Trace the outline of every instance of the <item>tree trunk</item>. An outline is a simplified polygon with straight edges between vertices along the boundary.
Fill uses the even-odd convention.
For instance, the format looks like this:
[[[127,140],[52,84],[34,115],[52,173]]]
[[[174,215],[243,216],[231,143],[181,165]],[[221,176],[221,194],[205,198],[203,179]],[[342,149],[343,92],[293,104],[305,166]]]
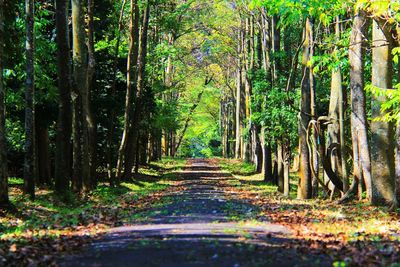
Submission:
[[[69,185],[71,172],[71,164],[70,160],[71,148],[71,125],[72,121],[71,112],[71,64],[69,40],[68,12],[69,0],[56,0],[56,26],[57,32],[56,39],[58,48],[57,53],[58,83],[59,98],[58,109],[58,118],[56,132],[55,172],[55,189],[57,193],[63,194],[69,189]]]
[[[118,184],[122,174],[123,166],[125,162],[125,172],[128,168],[127,169],[126,165],[130,165],[132,169],[133,163],[129,162],[131,157],[126,157],[127,154],[128,138],[132,131],[131,126],[131,118],[133,115],[133,104],[135,100],[137,88],[137,63],[139,52],[139,20],[140,14],[139,7],[136,0],[131,0],[130,21],[130,28],[129,49],[127,67],[127,88],[125,100],[125,105],[124,124],[123,133],[118,153],[117,170],[116,177],[116,181]]]
[[[5,127],[5,91],[3,81],[3,66],[4,44],[4,39],[5,35],[4,28],[4,0],[0,0],[0,206],[6,206],[9,204],[8,189],[7,164],[7,152],[6,148]]]
[[[282,143],[282,140],[279,140],[279,142],[277,145],[276,159],[277,163],[277,170],[276,183],[278,186],[278,191],[283,193],[284,191],[284,155]]]
[[[81,190],[86,191],[91,188],[90,177],[90,164],[89,151],[90,145],[88,117],[89,117],[89,96],[87,80],[88,70],[88,53],[86,45],[85,20],[84,7],[83,0],[72,0],[72,18],[73,40],[73,50],[74,84],[77,96],[75,100],[77,109],[74,115],[75,124],[80,124],[80,131],[76,130],[74,138],[74,148],[78,150],[78,151],[74,152],[74,168],[80,168],[81,172],[80,177],[78,173],[74,174],[74,179],[78,181],[76,190],[81,191]],[[80,162],[79,159],[79,151],[81,153]],[[82,188],[79,187],[81,183]]]
[[[81,101],[81,97],[77,87],[74,82],[73,88],[72,99],[72,106],[73,110],[72,115],[72,129],[73,145],[72,174],[71,184],[73,192],[81,192],[82,188],[82,156],[83,158],[82,151],[82,120]]]
[[[367,29],[367,18],[363,12],[359,12],[354,18],[352,31],[350,39],[349,59],[350,63],[350,79],[351,101],[351,110],[352,108],[351,121],[353,153],[354,168],[353,172],[355,183],[360,183],[362,178],[364,178],[367,191],[367,198],[370,202],[372,193],[371,188],[371,168],[370,155],[368,143],[368,134],[366,112],[366,98],[364,90],[364,54],[365,36]]]
[[[107,160],[107,175],[111,186],[115,186],[116,182],[115,179],[115,175],[113,169],[114,165],[113,148],[113,138],[115,131],[115,126],[114,122],[116,115],[115,107],[113,105],[109,112],[108,124],[107,143],[106,162]],[[114,52],[113,73],[113,78],[110,93],[111,97],[116,95],[117,79],[118,66],[119,52],[121,40],[121,33],[123,25],[123,18],[126,4],[126,0],[123,0],[120,12],[118,25],[118,29],[116,39],[117,39]]]
[[[280,71],[281,66],[277,53],[279,53],[281,45],[280,44],[280,30],[278,26],[279,18],[278,16],[274,16],[272,17],[271,30],[271,35],[272,39],[271,41],[272,47],[272,51],[274,55],[272,62],[272,74],[273,72],[272,79],[272,85],[277,87],[278,86],[279,86],[278,76]]]
[[[95,59],[94,26],[94,0],[87,0],[87,25],[88,23],[87,32],[88,37],[87,40],[88,55],[87,76],[87,92],[85,101],[83,102],[84,106],[88,135],[88,158],[89,170],[88,179],[85,184],[86,191],[89,191],[97,186],[97,177],[96,148],[97,144],[96,139],[97,133],[97,129],[91,106],[91,96],[93,88],[95,72],[95,67],[96,63]]]
[[[288,142],[286,142],[283,147],[283,192],[284,196],[289,197],[290,191],[290,160],[291,156],[290,149],[290,143]]]
[[[150,13],[150,4],[148,1],[145,6],[144,14],[143,19],[142,30],[140,36],[140,51],[138,61],[137,91],[135,99],[135,105],[131,123],[132,125],[131,129],[131,134],[128,139],[129,147],[125,156],[125,169],[124,174],[125,178],[129,178],[131,176],[131,172],[133,165],[134,159],[136,158],[138,147],[139,130],[142,114],[142,96],[144,92],[145,88],[145,77],[147,60],[147,54],[148,32]]]
[[[262,173],[263,167],[263,151],[260,138],[260,127],[254,124],[253,125],[253,146],[254,160],[256,167],[257,174],[258,173]]]
[[[237,54],[238,52],[237,61],[237,70],[236,87],[237,85],[236,92],[236,108],[235,121],[236,127],[235,138],[236,142],[235,143],[235,158],[238,159],[242,156],[241,155],[243,149],[241,145],[242,144],[241,140],[242,140],[242,112],[241,108],[243,104],[242,103],[243,88],[242,87],[242,51],[242,36],[243,34],[241,29],[239,29],[238,32],[238,37],[237,41],[238,43]]]
[[[311,119],[311,95],[310,80],[311,70],[308,63],[310,60],[311,39],[312,24],[309,18],[307,19],[304,32],[303,55],[302,61],[303,69],[303,77],[301,92],[300,120],[298,129],[299,135],[299,174],[298,199],[309,199],[312,195],[312,186],[310,164],[312,164],[310,161],[307,143],[307,131],[308,125]]]
[[[262,162],[263,167],[262,174],[263,172],[264,181],[270,183],[272,183],[274,178],[273,177],[273,172],[272,157],[272,153],[270,144],[267,144],[265,140],[265,129],[264,127],[261,131],[261,135],[260,137],[262,145],[263,155],[262,160],[263,158],[263,164]]]
[[[34,94],[34,56],[35,52],[34,41],[34,0],[25,0],[26,16],[26,80],[25,103],[25,149],[24,172],[24,192],[30,195],[31,200],[35,198],[35,179],[34,175],[35,165],[35,127]]]
[[[310,25],[311,23],[309,34],[309,63],[310,67],[309,72],[309,80],[311,96],[311,117],[314,119],[318,118],[316,107],[316,89],[312,63],[311,62],[314,56],[314,23],[313,19],[310,19]],[[319,175],[319,164],[317,148],[311,151],[312,155],[312,162],[309,163],[312,164],[316,174],[312,176],[312,197],[315,198],[318,196],[319,182],[318,183]],[[313,143],[316,144],[318,143],[318,134],[314,128],[313,130],[312,136],[313,140]]]
[[[394,139],[393,124],[375,119],[381,119],[385,114],[382,114],[381,107],[383,103],[387,100],[384,96],[378,96],[373,98],[372,103],[372,117],[371,128],[372,134],[371,149],[372,192],[372,204],[379,204],[387,203],[391,204],[396,203],[394,191],[395,174],[394,157]],[[372,85],[383,90],[390,90],[392,87],[392,73],[393,69],[392,65],[391,46],[391,41],[386,38],[382,28],[374,20],[373,25],[372,73]]]
[[[332,152],[333,162],[332,169],[335,173],[340,175],[343,179],[344,192],[347,192],[349,186],[348,181],[346,165],[345,154],[344,117],[345,103],[346,99],[344,97],[342,85],[342,81],[341,70],[340,66],[336,69],[332,70],[331,89],[330,100],[329,113],[329,117],[332,123],[328,125],[328,147],[332,144],[340,144],[340,150],[336,150]],[[339,17],[336,18],[335,32],[338,39],[340,38],[340,30]],[[336,46],[333,52],[333,57],[336,57],[337,49]]]

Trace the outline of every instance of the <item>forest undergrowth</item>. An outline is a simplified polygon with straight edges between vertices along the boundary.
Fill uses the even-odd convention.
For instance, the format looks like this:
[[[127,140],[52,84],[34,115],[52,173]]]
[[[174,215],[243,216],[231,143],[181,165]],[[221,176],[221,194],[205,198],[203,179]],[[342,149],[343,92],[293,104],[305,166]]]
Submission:
[[[327,199],[319,198],[308,200],[302,200],[296,199],[295,183],[299,180],[296,176],[292,178],[292,190],[289,199],[278,192],[277,186],[265,183],[261,175],[248,172],[248,165],[236,160],[220,159],[220,166],[227,171],[236,170],[235,179],[231,180],[229,190],[236,192],[236,196],[245,201],[250,201],[252,205],[260,208],[249,217],[247,213],[237,214],[236,220],[251,220],[256,223],[262,219],[288,227],[293,233],[292,240],[285,245],[290,248],[294,248],[305,252],[312,250],[316,253],[324,253],[330,255],[335,261],[335,266],[398,266],[400,251],[400,217],[398,212],[390,212],[387,207],[380,207],[372,206],[365,202],[353,201],[340,205]]]
[[[141,211],[160,204],[164,201],[163,196],[168,191],[179,190],[179,186],[174,186],[176,181],[174,172],[182,168],[185,164],[185,160],[179,159],[166,159],[162,160],[141,168],[133,180],[122,182],[118,187],[110,187],[101,182],[98,187],[87,195],[79,197],[72,193],[66,198],[61,198],[51,191],[45,188],[38,190],[36,199],[32,201],[28,200],[21,195],[22,180],[17,178],[11,179],[10,197],[14,207],[13,211],[0,210],[0,264],[23,266],[36,263],[54,265],[56,257],[63,253],[79,250],[85,244],[104,233],[109,228],[129,224],[137,217],[133,216]]]

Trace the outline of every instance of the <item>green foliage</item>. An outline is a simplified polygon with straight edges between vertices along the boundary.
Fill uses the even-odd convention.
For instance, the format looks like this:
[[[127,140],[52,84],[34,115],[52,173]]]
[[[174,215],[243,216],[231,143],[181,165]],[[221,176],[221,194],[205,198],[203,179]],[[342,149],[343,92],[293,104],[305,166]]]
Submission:
[[[260,125],[261,127],[265,127],[267,133],[266,142],[271,142],[272,140],[291,141],[296,140],[297,136],[297,114],[292,105],[282,104],[285,103],[289,103],[299,97],[293,92],[286,92],[280,88],[271,86],[267,80],[266,75],[264,70],[261,70],[251,74],[253,85],[252,105],[253,111],[252,117],[253,121]]]
[[[150,170],[156,179],[146,181],[124,182],[118,187],[113,188],[102,184],[90,193],[85,199],[81,199],[74,194],[70,194],[66,197],[61,198],[57,195],[47,190],[43,190],[38,195],[35,201],[28,200],[22,195],[11,192],[11,200],[18,210],[20,210],[25,215],[19,218],[15,217],[0,217],[0,227],[3,227],[2,232],[2,238],[8,238],[12,237],[18,239],[28,232],[36,236],[47,235],[58,235],[63,233],[62,231],[70,231],[76,227],[102,223],[111,226],[125,221],[129,221],[132,215],[132,210],[130,210],[130,203],[135,203],[139,199],[150,195],[155,192],[164,190],[170,186],[175,178],[173,172],[176,168],[185,164],[185,160],[168,158],[158,162],[153,162],[154,169],[140,169],[140,175],[146,175]],[[9,183],[13,186],[19,186],[23,185],[23,180],[19,178],[10,178]]]
[[[382,103],[381,108],[382,116],[374,120],[380,121],[400,123],[400,83],[396,85],[394,90],[392,89],[385,89],[374,86],[370,83],[366,86],[367,93],[369,92],[376,97],[384,97],[386,100]]]

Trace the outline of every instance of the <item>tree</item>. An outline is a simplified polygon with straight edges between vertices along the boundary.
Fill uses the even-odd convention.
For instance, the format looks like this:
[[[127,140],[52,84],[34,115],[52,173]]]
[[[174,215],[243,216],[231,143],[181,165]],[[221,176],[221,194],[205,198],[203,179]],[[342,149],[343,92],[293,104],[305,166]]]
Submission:
[[[370,153],[368,143],[368,127],[366,113],[366,98],[364,90],[364,62],[366,33],[368,22],[365,14],[362,10],[358,10],[353,20],[352,32],[351,32],[349,53],[350,71],[351,111],[351,126],[353,153],[353,171],[354,179],[351,187],[344,197],[344,199],[356,190],[358,184],[364,180],[366,186],[367,198],[370,202],[372,197],[371,180],[371,166]]]
[[[96,125],[94,117],[92,111],[92,93],[95,80],[94,81],[96,64],[95,55],[95,45],[94,34],[95,30],[94,21],[94,0],[87,0],[87,44],[88,56],[86,84],[87,86],[87,94],[85,94],[86,98],[83,102],[85,114],[86,114],[84,118],[86,120],[88,140],[87,147],[88,145],[87,152],[89,173],[87,179],[88,180],[84,180],[84,186],[87,191],[92,189],[96,187],[97,183],[96,171],[97,167],[96,158],[97,148],[96,141]]]
[[[0,0],[0,206],[9,205],[8,189],[7,168],[7,157],[5,129],[5,91],[3,77],[3,68],[4,46],[4,39],[5,35],[4,28],[4,0]]]
[[[340,150],[337,149],[332,152],[333,162],[332,168],[334,172],[339,173],[342,178],[343,176],[344,192],[348,191],[348,181],[346,165],[345,151],[344,114],[346,98],[344,96],[342,84],[342,80],[341,65],[333,68],[331,76],[331,89],[329,111],[330,124],[328,126],[328,147],[334,145],[340,145]],[[335,25],[335,35],[339,40],[341,35],[340,19],[337,15]],[[338,60],[338,48],[336,45],[331,55]]]
[[[34,60],[35,50],[34,37],[35,39],[34,30],[34,0],[25,0],[26,22],[26,79],[25,102],[25,149],[24,172],[24,191],[29,195],[31,199],[35,199],[35,126],[34,91]]]
[[[134,164],[128,161],[132,158],[127,156],[128,139],[134,129],[132,129],[132,118],[134,110],[134,101],[137,91],[137,85],[138,71],[137,64],[139,53],[139,36],[140,12],[137,0],[131,0],[130,15],[129,38],[129,47],[127,65],[127,86],[125,100],[124,125],[122,137],[118,153],[117,171],[116,175],[118,184],[121,177],[123,167],[129,164],[131,169]]]
[[[383,121],[379,118],[383,117],[381,106],[387,100],[384,94],[376,97],[372,100],[372,116],[371,129],[372,133],[371,148],[372,199],[371,200],[373,204],[382,204],[385,202],[397,205],[397,201],[394,192],[395,180],[394,149],[394,128],[392,123]],[[372,86],[385,90],[391,90],[392,86],[392,75],[393,71],[391,50],[392,46],[392,41],[386,37],[384,32],[388,27],[380,25],[374,20],[373,25],[372,72]]]
[[[140,52],[138,58],[137,83],[137,88],[136,93],[134,97],[134,110],[133,115],[131,118],[131,133],[128,139],[129,146],[126,153],[125,158],[125,169],[124,174],[126,178],[130,177],[132,172],[133,164],[135,162],[136,171],[138,164],[137,158],[139,150],[138,149],[138,142],[140,126],[142,115],[143,106],[142,105],[142,99],[145,88],[146,83],[145,79],[146,71],[147,49],[148,35],[148,31],[150,16],[150,2],[146,2],[144,11],[143,12],[143,18],[142,27],[140,35]]]
[[[68,10],[69,2],[68,0],[56,0],[56,14],[57,40],[58,51],[57,55],[58,69],[58,84],[59,96],[58,105],[59,111],[57,125],[56,150],[55,159],[55,190],[60,193],[65,193],[69,188],[71,173],[71,164],[70,160],[71,150],[71,125],[72,121],[71,114],[71,65],[69,41]]]
[[[314,164],[310,161],[309,150],[307,144],[307,131],[308,125],[311,119],[311,87],[310,83],[311,83],[310,77],[312,76],[312,71],[309,64],[312,43],[311,39],[313,28],[312,30],[313,24],[310,18],[307,17],[304,32],[303,55],[302,61],[303,69],[303,77],[301,93],[300,119],[298,133],[299,131],[299,150],[300,162],[299,177],[298,198],[303,199],[311,198],[312,194],[311,172],[310,168],[310,164]]]
[[[90,134],[89,130],[90,118],[90,99],[87,76],[88,74],[88,50],[86,44],[85,22],[84,3],[82,0],[72,0],[72,20],[73,42],[73,61],[74,95],[73,99],[74,101],[73,128],[74,134],[73,138],[74,144],[73,167],[74,171],[73,178],[73,189],[76,191],[87,191],[91,189],[90,164]]]

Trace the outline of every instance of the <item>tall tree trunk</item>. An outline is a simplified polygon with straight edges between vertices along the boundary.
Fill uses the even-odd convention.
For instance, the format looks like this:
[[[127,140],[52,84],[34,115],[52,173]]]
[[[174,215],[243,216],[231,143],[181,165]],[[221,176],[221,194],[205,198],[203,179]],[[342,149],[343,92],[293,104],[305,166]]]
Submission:
[[[307,18],[304,32],[303,55],[302,61],[303,69],[303,78],[301,92],[301,104],[300,108],[301,110],[298,130],[299,134],[299,176],[298,199],[309,199],[312,195],[312,186],[310,164],[311,165],[307,143],[307,131],[308,125],[311,119],[311,95],[310,80],[311,70],[308,62],[310,61],[311,39],[312,24],[309,18]]]
[[[90,189],[90,169],[89,148],[90,144],[89,137],[89,127],[88,123],[89,109],[89,98],[87,80],[88,62],[87,64],[88,53],[86,45],[85,23],[84,4],[83,0],[72,0],[72,18],[73,40],[73,46],[74,86],[76,90],[74,120],[75,129],[74,142],[74,167],[74,179],[76,182],[76,186],[75,190],[79,191],[83,190],[85,191]]]
[[[237,59],[236,88],[236,107],[235,122],[236,128],[235,135],[235,158],[238,159],[241,157],[241,153],[243,149],[241,140],[242,140],[242,112],[241,108],[243,104],[242,103],[243,88],[242,87],[242,52],[243,54],[242,48],[242,44],[243,34],[241,29],[238,30],[237,49],[238,54]]]
[[[127,157],[128,143],[129,137],[132,133],[132,124],[133,108],[134,110],[133,104],[136,98],[137,86],[137,64],[139,52],[139,23],[140,13],[138,4],[136,0],[131,0],[130,19],[130,28],[129,49],[127,67],[127,88],[125,100],[124,129],[118,153],[117,170],[116,179],[118,184],[121,177],[123,168],[125,165],[125,172],[128,171],[127,165],[130,165],[129,173],[132,169],[133,162],[130,162],[132,156]]]
[[[281,49],[281,32],[278,26],[279,20],[279,16],[273,16],[271,23],[271,44],[273,55],[271,68],[272,66],[272,86],[276,88],[280,87],[279,81],[279,77],[281,70],[282,65],[279,59],[278,54]],[[275,177],[275,181],[278,186],[278,190],[282,193],[284,189],[283,186],[284,172],[283,149],[282,144],[283,140],[282,139],[278,140],[277,139],[276,156],[277,168],[276,172],[277,176]]]
[[[110,184],[112,187],[116,184],[114,171],[113,170],[114,165],[113,154],[113,138],[115,131],[115,126],[114,122],[116,115],[115,107],[113,106],[109,112],[108,124],[107,143],[107,150],[106,154],[107,166],[107,173]],[[116,43],[114,52],[113,73],[113,78],[110,93],[110,95],[115,96],[116,92],[117,82],[118,62],[119,56],[119,52],[121,40],[121,33],[123,25],[123,19],[125,11],[126,0],[122,0],[121,8],[119,13],[118,30],[116,34]]]
[[[6,148],[5,127],[5,91],[3,81],[3,67],[4,45],[4,39],[5,35],[4,28],[4,0],[0,0],[0,206],[6,206],[9,204],[8,189],[7,166],[7,152]]]
[[[383,116],[381,108],[382,104],[387,100],[384,96],[378,96],[373,98],[372,103],[372,115],[373,119],[371,123],[372,138],[371,145],[371,151],[372,191],[372,204],[379,204],[387,203],[391,204],[396,203],[394,191],[395,174],[394,157],[394,137],[393,124],[378,120]],[[375,20],[373,23],[373,38],[372,61],[372,85],[383,90],[390,90],[392,87],[392,71],[393,73],[391,50],[392,45],[391,40],[387,39],[381,27]]]
[[[72,121],[71,112],[71,64],[68,19],[69,0],[56,0],[56,22],[57,36],[56,34],[57,48],[58,88],[59,93],[58,114],[58,118],[56,132],[56,143],[55,166],[55,188],[56,192],[63,194],[69,189],[69,185],[71,172],[71,164],[70,160],[71,150],[71,125]]]
[[[35,163],[35,127],[34,94],[34,56],[35,52],[34,39],[34,0],[25,0],[26,20],[26,80],[25,103],[25,133],[26,137],[25,144],[24,176],[24,192],[30,195],[31,200],[35,198],[35,179],[34,175]]]
[[[131,129],[131,134],[128,139],[130,144],[127,150],[125,157],[125,168],[124,175],[127,179],[131,176],[131,172],[133,165],[134,160],[136,157],[138,148],[139,130],[142,114],[143,107],[142,106],[142,98],[145,88],[146,83],[145,82],[146,77],[145,76],[146,73],[147,55],[148,31],[150,15],[150,3],[148,0],[145,5],[145,9],[143,13],[143,20],[142,29],[140,35],[140,51],[138,61],[137,91],[136,93],[134,110],[131,123],[132,125]]]
[[[96,146],[97,144],[96,139],[97,133],[97,129],[91,106],[91,97],[94,83],[95,69],[96,63],[95,59],[94,26],[94,0],[87,0],[87,25],[88,23],[87,32],[88,37],[87,40],[88,55],[87,76],[87,92],[85,101],[83,102],[84,106],[88,135],[88,158],[89,170],[88,179],[84,185],[87,191],[92,189],[96,187],[97,183],[97,176],[96,172],[97,168],[96,157]]]
[[[316,89],[314,76],[313,67],[311,61],[314,56],[314,23],[313,19],[309,19],[311,24],[309,34],[309,46],[310,50],[309,59],[309,63],[310,67],[309,72],[309,79],[311,98],[311,117],[314,119],[318,118],[316,107]],[[317,148],[311,151],[312,155],[312,162],[309,163],[312,164],[315,171],[315,175],[312,175],[312,197],[315,198],[318,196],[318,189],[319,185],[318,181],[319,177],[319,164]],[[318,134],[314,128],[312,136],[314,145],[318,143]]]
[[[346,165],[345,154],[345,149],[344,120],[345,100],[343,92],[341,70],[340,66],[336,69],[332,70],[330,102],[329,111],[329,118],[331,119],[331,123],[328,127],[328,147],[332,144],[340,144],[340,150],[336,150],[332,152],[333,161],[332,168],[335,173],[339,174],[343,179],[344,192],[347,191],[349,186],[348,181]],[[336,18],[335,31],[336,36],[339,40],[340,36],[340,26],[339,17]],[[333,57],[336,57],[337,48],[336,46],[333,52]]]
[[[365,182],[367,191],[367,199],[371,200],[372,191],[371,190],[371,165],[369,148],[368,143],[368,134],[366,112],[366,98],[364,90],[364,49],[366,37],[367,25],[367,19],[365,15],[362,11],[359,11],[353,21],[352,31],[350,39],[349,59],[350,63],[350,79],[351,101],[351,107],[352,111],[351,116],[351,121],[352,137],[354,169],[353,172],[355,183],[353,184],[361,183],[363,178]],[[353,185],[352,189],[357,189],[357,187]],[[347,195],[352,192],[349,190]]]

